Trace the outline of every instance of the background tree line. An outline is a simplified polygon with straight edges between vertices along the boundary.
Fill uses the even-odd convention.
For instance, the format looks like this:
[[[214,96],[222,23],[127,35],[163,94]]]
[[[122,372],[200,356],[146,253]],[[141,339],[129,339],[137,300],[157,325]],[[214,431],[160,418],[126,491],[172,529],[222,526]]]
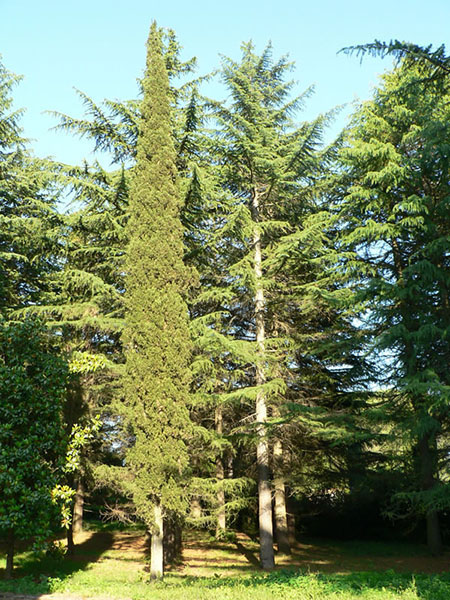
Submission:
[[[334,110],[309,122],[299,120],[311,89],[295,97],[287,58],[274,59],[270,45],[259,55],[251,43],[243,44],[240,62],[224,58],[218,71],[229,97],[221,103],[201,95],[202,77],[194,78],[195,60],[183,62],[174,32],[163,33],[153,24],[147,47],[147,66],[139,99],[98,104],[82,93],[86,118],[58,115],[60,129],[91,139],[97,152],[104,151],[112,161],[109,170],[97,162],[71,166],[35,158],[21,136],[18,113],[11,112],[11,89],[18,79],[2,67],[0,73],[0,284],[1,310],[0,533],[9,540],[11,572],[14,538],[46,539],[59,526],[58,503],[68,526],[69,550],[73,550],[73,529],[82,527],[84,499],[108,518],[143,521],[152,536],[152,576],[162,577],[164,563],[177,554],[182,524],[212,529],[219,538],[236,526],[259,535],[263,569],[274,566],[274,538],[279,553],[289,553],[292,538],[306,531],[340,535],[339,526],[351,517],[354,536],[383,528],[390,536],[425,531],[430,550],[438,555],[448,528],[449,338],[449,164],[448,61],[443,50],[381,42],[352,50],[394,54],[398,60],[369,100],[356,107],[349,126],[328,146],[322,141]],[[50,432],[37,438],[27,419]],[[60,202],[69,195],[73,209],[62,211]],[[38,504],[42,519],[30,519]],[[362,529],[353,524],[356,509]]]

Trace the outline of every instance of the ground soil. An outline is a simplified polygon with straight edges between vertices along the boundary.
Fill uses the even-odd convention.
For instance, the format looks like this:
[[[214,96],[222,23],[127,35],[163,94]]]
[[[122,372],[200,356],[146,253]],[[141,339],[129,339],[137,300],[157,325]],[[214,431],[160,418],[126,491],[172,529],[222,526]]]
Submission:
[[[388,556],[382,556],[382,546],[378,552],[365,554],[359,552],[357,544],[354,548],[350,543],[343,554],[343,545],[325,540],[316,540],[305,542],[297,542],[293,547],[291,556],[276,556],[276,568],[297,568],[313,572],[340,573],[349,573],[357,571],[385,571],[391,569],[398,572],[426,573],[430,574],[448,572],[450,563],[450,551],[439,557],[432,557],[425,547],[414,547],[414,555],[409,554],[410,548],[405,544],[403,553],[394,553],[390,551]],[[221,571],[232,571],[253,570],[258,567],[258,545],[244,534],[238,534],[235,543],[206,542],[195,539],[187,540],[184,545],[183,556],[183,564],[179,567],[181,571],[189,570],[189,574],[200,576],[216,562]]]
[[[450,563],[450,551],[439,557],[432,557],[425,546],[400,545],[393,550],[388,547],[389,554],[383,555],[383,546],[370,545],[351,543],[344,544],[327,540],[310,540],[297,542],[293,547],[291,556],[276,556],[276,568],[297,568],[313,572],[340,573],[349,573],[357,571],[383,571],[392,569],[398,572],[409,572],[430,574],[448,572]],[[245,534],[238,532],[234,541],[216,541],[196,532],[188,532],[183,545],[182,562],[170,568],[171,572],[185,575],[200,576],[210,576],[212,571],[217,575],[223,576],[234,575],[259,568],[258,543]],[[144,562],[147,551],[147,538],[139,533],[129,533],[115,532],[108,551],[95,560],[101,562],[116,553],[125,554],[130,561]],[[76,538],[80,548],[73,559],[83,561],[89,559],[89,555],[98,547],[107,545],[106,536],[112,535],[101,532],[94,533],[86,532]],[[369,547],[369,553],[365,551],[365,546]],[[370,552],[372,546],[375,551]]]

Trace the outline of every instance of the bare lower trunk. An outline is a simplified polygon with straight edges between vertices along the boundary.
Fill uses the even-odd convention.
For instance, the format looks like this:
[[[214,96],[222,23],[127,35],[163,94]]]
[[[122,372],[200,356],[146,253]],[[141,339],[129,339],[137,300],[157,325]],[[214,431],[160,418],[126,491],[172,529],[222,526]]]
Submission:
[[[177,518],[164,519],[163,557],[164,566],[173,564],[180,560],[182,555],[182,531],[180,522]]]
[[[74,554],[74,543],[73,526],[73,522],[71,522],[68,527],[67,530],[67,555],[69,556],[73,556]]]
[[[14,532],[11,528],[8,533],[7,540],[7,545],[6,566],[6,570],[5,575],[6,579],[11,579],[13,575],[14,557],[14,550],[15,552],[14,544],[15,540],[14,539]]]
[[[282,554],[290,555],[291,553],[289,538],[287,518],[285,481],[284,477],[280,474],[283,460],[283,450],[281,441],[277,439],[274,443],[273,450],[275,475],[274,480],[274,505],[275,525],[276,537],[278,552]]]
[[[257,446],[258,482],[259,512],[260,552],[260,558],[262,569],[272,569],[274,565],[273,534],[272,513],[272,497],[270,480],[269,457],[269,446],[265,436],[264,426],[259,425],[258,430],[259,439]],[[261,394],[262,398],[257,398],[257,418],[259,423],[266,409],[265,397]]]
[[[225,492],[223,486],[224,475],[224,471],[222,461],[219,457],[216,464],[216,476],[219,486],[217,493],[217,500],[218,504],[217,519],[216,536],[219,537],[226,531],[226,521],[225,498]]]
[[[83,527],[84,494],[85,494],[84,484],[81,478],[79,478],[77,484],[77,488],[75,496],[73,514],[73,533],[78,533],[82,531]]]
[[[259,516],[260,548],[260,559],[262,568],[269,570],[274,568],[273,532],[272,515],[272,498],[270,478],[269,455],[269,447],[266,434],[267,408],[266,395],[264,391],[260,390],[257,395],[256,402],[256,415],[258,440],[257,446]],[[256,284],[255,299],[255,324],[258,355],[256,367],[256,386],[262,386],[266,381],[266,377],[264,360],[265,348],[265,327],[264,323],[265,301],[264,290],[262,284],[262,253],[260,232],[258,227],[259,219],[259,198],[257,190],[254,190],[252,201],[252,217],[255,224],[253,235],[254,249],[254,271]]]
[[[427,544],[430,551],[434,556],[438,556],[442,554],[443,550],[441,534],[439,519],[437,511],[428,511],[426,516],[427,534]]]
[[[289,542],[291,549],[296,543],[295,520],[295,516],[293,512],[288,511],[287,514],[288,536]]]
[[[219,537],[225,532],[226,528],[225,494],[223,485],[224,477],[224,473],[223,456],[217,456],[216,461],[216,478],[218,483],[217,498],[218,507],[217,514],[216,536]],[[215,419],[216,433],[221,436],[223,432],[223,421],[222,406],[216,406]]]
[[[197,519],[201,518],[202,514],[202,509],[199,496],[194,496],[191,501],[190,510],[191,516],[192,518]]]
[[[163,540],[164,534],[162,510],[159,502],[156,502],[154,506],[154,530],[151,537],[151,555],[150,576],[151,580],[159,580],[163,578],[163,554]]]
[[[437,452],[435,439],[428,435],[420,439],[418,445],[418,452],[420,463],[422,490],[430,490],[439,484],[436,478],[437,468],[437,461],[436,456]],[[438,511],[429,509],[426,514],[427,543],[430,551],[433,555],[441,555],[443,550]]]
[[[84,492],[84,486],[80,478],[77,480],[77,486],[72,513],[72,519],[68,527],[66,536],[67,538],[67,556],[73,556],[75,552],[74,534],[82,531],[83,523]]]

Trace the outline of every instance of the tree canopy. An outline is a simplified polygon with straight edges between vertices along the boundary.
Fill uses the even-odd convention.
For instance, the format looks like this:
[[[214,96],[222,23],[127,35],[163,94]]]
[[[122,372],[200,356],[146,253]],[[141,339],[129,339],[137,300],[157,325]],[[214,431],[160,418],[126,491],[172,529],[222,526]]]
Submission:
[[[20,112],[12,112],[12,89],[19,79],[0,66],[0,388],[0,455],[0,534],[9,540],[12,569],[13,540],[32,537],[39,541],[59,526],[57,498],[76,496],[72,510],[80,520],[83,501],[93,499],[109,517],[142,522],[152,537],[151,578],[160,579],[181,525],[207,528],[223,539],[232,526],[259,537],[261,567],[272,570],[277,555],[290,553],[291,540],[323,516],[352,524],[355,512],[400,535],[405,518],[416,525],[435,555],[441,552],[448,525],[449,491],[448,439],[450,305],[449,189],[450,133],[448,61],[445,50],[394,41],[348,47],[345,52],[395,57],[394,69],[383,76],[371,99],[356,106],[348,128],[327,146],[322,140],[336,110],[302,121],[302,107],[313,100],[311,87],[297,96],[290,75],[293,65],[286,57],[276,58],[270,44],[259,54],[252,43],[243,43],[239,60],[223,57],[215,75],[194,78],[195,60],[182,62],[176,36],[151,24],[141,98],[98,102],[79,91],[87,113],[82,119],[58,114],[59,129],[91,140],[96,153],[105,152],[112,161],[109,168],[97,161],[72,166],[34,157],[20,129]],[[228,94],[223,102],[202,96],[202,82],[217,75]],[[77,443],[77,469],[70,472],[63,465]],[[91,437],[91,426],[99,435],[89,449],[80,441]],[[63,214],[60,201],[68,196],[75,201]]]

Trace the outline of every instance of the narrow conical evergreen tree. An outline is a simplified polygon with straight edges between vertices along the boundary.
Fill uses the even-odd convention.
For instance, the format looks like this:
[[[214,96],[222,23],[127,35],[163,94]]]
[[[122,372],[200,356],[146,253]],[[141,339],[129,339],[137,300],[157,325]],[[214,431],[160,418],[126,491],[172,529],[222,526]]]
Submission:
[[[96,161],[90,165],[85,162],[79,167],[59,165],[60,182],[69,190],[77,210],[66,217],[65,251],[66,259],[58,281],[60,293],[54,306],[40,306],[41,311],[64,331],[68,352],[77,351],[77,360],[82,356],[99,360],[106,368],[81,375],[77,385],[79,406],[84,415],[94,408],[104,414],[103,427],[103,452],[85,458],[87,476],[93,474],[97,484],[109,487],[119,478],[110,464],[111,459],[121,461],[129,445],[129,432],[121,427],[122,417],[120,382],[123,371],[123,349],[120,338],[124,324],[123,294],[125,269],[123,264],[126,244],[130,179],[135,165],[142,99],[123,101],[103,101],[100,105],[82,92],[78,92],[85,107],[85,116],[79,120],[60,113],[53,113],[60,121],[58,129],[93,141],[93,152],[108,153],[115,170],[106,170]],[[199,121],[198,116],[197,81],[185,78],[195,70],[195,58],[184,62],[179,59],[180,47],[172,30],[162,32],[163,55],[170,82],[170,101],[172,108],[172,132],[174,139],[182,200],[181,219],[185,228],[185,250],[190,262],[198,263],[196,247],[202,245],[196,231],[199,215],[197,186],[194,163],[197,159],[196,131]],[[121,505],[121,510],[134,512],[132,505],[127,502]],[[86,497],[89,498],[91,480],[86,476]],[[183,74],[183,83],[177,80]]]
[[[193,279],[192,273],[183,263],[183,230],[180,219],[181,201],[177,185],[176,156],[172,134],[171,111],[169,99],[169,82],[161,47],[160,33],[153,22],[147,46],[147,65],[143,86],[144,94],[137,147],[137,159],[131,184],[128,232],[129,236],[126,285],[126,323],[124,337],[126,360],[126,375],[124,383],[126,416],[134,436],[134,444],[127,455],[127,463],[132,474],[132,494],[137,513],[152,533],[151,564],[151,578],[163,577],[163,535],[164,519],[171,513],[182,513],[185,509],[184,491],[187,480],[188,457],[185,438],[189,433],[189,415],[187,407],[190,379],[189,365],[191,349],[188,327],[188,313],[185,297]]]

